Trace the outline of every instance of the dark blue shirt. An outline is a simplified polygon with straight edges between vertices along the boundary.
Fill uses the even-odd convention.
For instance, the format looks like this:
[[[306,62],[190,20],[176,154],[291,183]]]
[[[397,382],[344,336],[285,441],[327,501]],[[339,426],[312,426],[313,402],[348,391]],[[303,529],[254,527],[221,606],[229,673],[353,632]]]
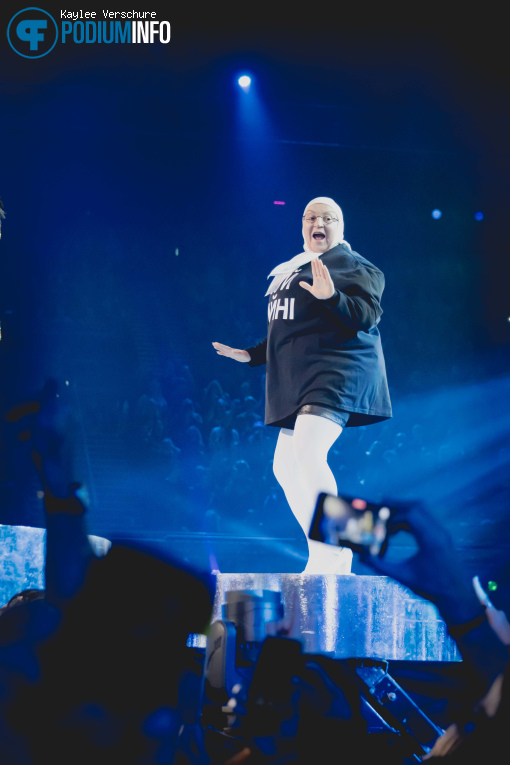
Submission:
[[[345,244],[340,244],[322,255],[321,259],[328,268],[335,287],[335,294],[328,300],[319,300],[299,285],[300,281],[313,282],[310,262],[285,278],[276,291],[269,297],[267,337],[258,345],[245,349],[251,354],[251,367],[267,363],[265,424],[277,426],[305,404],[319,404],[352,413],[346,427],[360,426],[385,420],[392,416],[385,366],[378,326],[382,311],[380,303],[385,281],[381,271]]]

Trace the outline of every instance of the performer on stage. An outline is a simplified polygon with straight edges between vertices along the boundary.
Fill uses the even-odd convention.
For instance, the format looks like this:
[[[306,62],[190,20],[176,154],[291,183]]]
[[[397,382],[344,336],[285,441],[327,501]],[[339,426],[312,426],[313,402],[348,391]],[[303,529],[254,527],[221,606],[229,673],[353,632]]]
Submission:
[[[384,360],[378,326],[382,312],[380,301],[384,286],[384,274],[351,248],[344,238],[343,214],[336,202],[328,197],[317,197],[306,206],[303,217],[304,252],[276,267],[269,275],[272,279],[266,294],[269,298],[267,337],[258,345],[242,350],[214,342],[217,353],[254,366],[267,363],[265,424],[280,428],[274,459],[274,472],[301,527],[308,534],[318,494],[322,492],[337,495],[337,484],[327,461],[328,452],[345,427],[357,427],[391,418],[391,408]],[[350,573],[353,552],[346,548],[336,548],[308,539],[309,557],[304,573]]]

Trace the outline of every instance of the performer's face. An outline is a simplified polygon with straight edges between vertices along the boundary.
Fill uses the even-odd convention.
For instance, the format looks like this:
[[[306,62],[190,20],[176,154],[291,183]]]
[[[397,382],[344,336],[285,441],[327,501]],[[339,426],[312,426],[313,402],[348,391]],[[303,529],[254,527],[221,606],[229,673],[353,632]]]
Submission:
[[[303,220],[303,235],[305,243],[312,252],[319,253],[325,252],[331,248],[335,240],[339,223],[337,215],[334,209],[327,204],[319,203],[315,203],[306,208],[305,214]],[[328,218],[332,220],[327,221]]]

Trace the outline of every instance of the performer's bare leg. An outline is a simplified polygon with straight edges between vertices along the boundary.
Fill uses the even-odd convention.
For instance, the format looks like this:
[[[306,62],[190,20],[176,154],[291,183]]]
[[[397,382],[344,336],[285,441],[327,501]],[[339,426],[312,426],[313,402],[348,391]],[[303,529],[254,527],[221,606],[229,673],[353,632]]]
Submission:
[[[305,414],[297,417],[294,430],[281,429],[276,448],[273,467],[275,475],[283,489],[291,509],[306,535],[308,534],[318,494],[322,492],[337,495],[336,481],[327,462],[327,453],[342,431],[342,426],[319,415]],[[309,560],[303,573],[327,573],[350,574],[353,553],[347,548],[336,548],[308,539],[309,553]]]

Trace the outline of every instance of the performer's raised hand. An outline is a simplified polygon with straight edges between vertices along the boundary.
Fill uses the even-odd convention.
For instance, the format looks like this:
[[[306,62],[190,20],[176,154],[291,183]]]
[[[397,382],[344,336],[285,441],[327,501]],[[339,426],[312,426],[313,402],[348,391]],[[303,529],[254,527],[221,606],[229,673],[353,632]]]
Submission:
[[[326,300],[332,297],[335,292],[335,287],[328,270],[325,264],[319,258],[314,258],[311,262],[313,281],[312,285],[300,280],[299,285],[308,291],[318,299]]]
[[[237,361],[246,363],[250,361],[251,357],[248,351],[239,349],[232,348],[226,345],[217,342],[213,342],[212,344],[218,354],[224,356],[231,358]]]

